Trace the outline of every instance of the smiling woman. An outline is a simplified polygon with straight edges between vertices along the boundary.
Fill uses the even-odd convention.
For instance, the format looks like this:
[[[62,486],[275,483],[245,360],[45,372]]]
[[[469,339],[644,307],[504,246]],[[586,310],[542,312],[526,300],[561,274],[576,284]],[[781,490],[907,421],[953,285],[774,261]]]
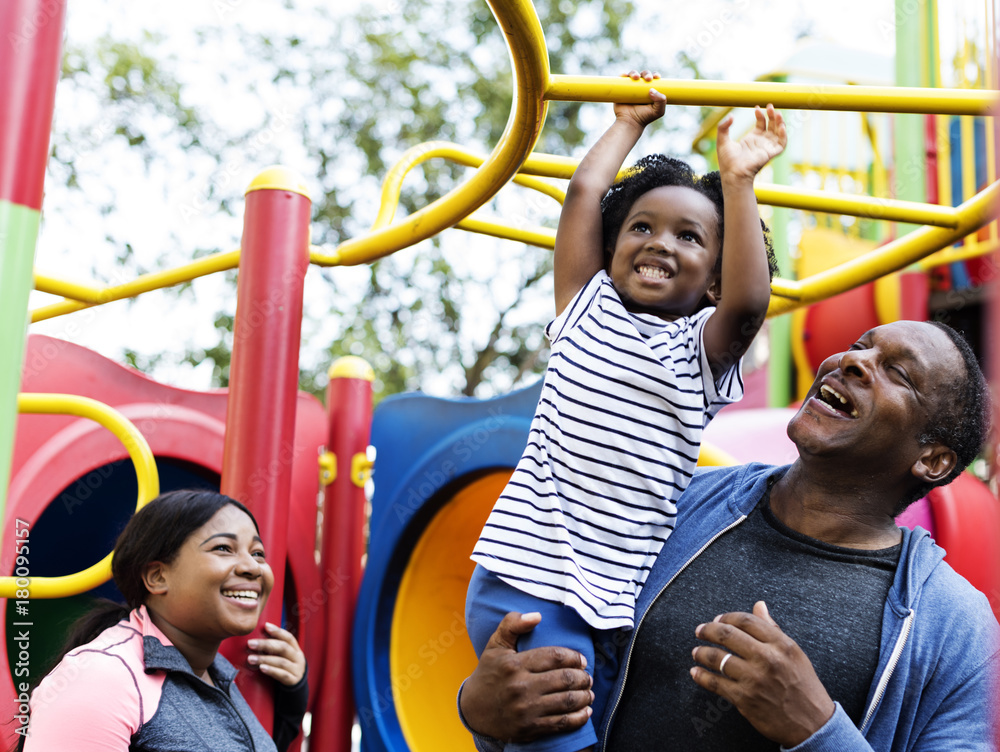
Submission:
[[[24,752],[55,749],[104,750],[276,751],[286,749],[297,734],[306,706],[305,659],[293,634],[277,626],[265,625],[270,638],[250,641],[250,663],[277,681],[274,741],[254,716],[234,682],[236,669],[217,652],[224,638],[249,634],[256,626],[274,582],[256,522],[247,508],[231,498],[211,491],[175,491],[158,496],[132,518],[115,544],[113,577],[128,606],[107,603],[75,624],[61,660],[31,694],[31,719],[21,738]]]

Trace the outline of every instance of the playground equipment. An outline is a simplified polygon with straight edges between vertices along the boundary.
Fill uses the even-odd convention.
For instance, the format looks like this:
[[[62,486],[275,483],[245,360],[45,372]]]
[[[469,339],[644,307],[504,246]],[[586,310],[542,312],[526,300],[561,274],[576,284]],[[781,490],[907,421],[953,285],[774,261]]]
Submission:
[[[217,485],[255,510],[276,568],[276,587],[266,617],[296,628],[310,662],[313,719],[309,746],[321,752],[349,749],[352,712],[350,653],[365,750],[472,748],[454,716],[454,693],[471,660],[461,619],[471,546],[494,499],[521,452],[536,394],[531,388],[491,401],[441,401],[407,396],[387,400],[371,419],[370,368],[355,360],[333,364],[326,410],[296,392],[302,283],[308,265],[333,266],[368,262],[454,227],[551,248],[555,233],[545,228],[519,230],[472,214],[511,180],[561,200],[562,191],[543,178],[569,178],[575,161],[533,152],[550,101],[644,101],[648,85],[617,78],[569,76],[550,73],[543,31],[529,0],[490,2],[511,51],[516,94],[507,127],[491,154],[483,156],[451,144],[424,145],[408,152],[385,179],[382,207],[371,232],[330,249],[309,246],[309,199],[296,176],[281,168],[263,172],[248,189],[242,248],[107,288],[36,274],[33,288],[65,298],[29,312],[35,322],[228,269],[240,268],[230,390],[196,394],[158,384],[63,341],[23,337],[65,3],[60,0],[16,0],[0,5],[0,31],[36,28],[20,45],[0,45],[0,302],[6,358],[0,366],[0,492],[6,500],[4,537],[0,541],[0,595],[6,598],[4,626],[13,624],[16,601],[51,625],[83,608],[81,593],[106,592],[107,564],[88,566],[109,552],[117,525],[160,489],[195,484]],[[775,208],[924,227],[911,232],[872,237],[862,253],[775,280],[769,316],[775,317],[880,280],[917,262],[937,267],[990,253],[996,248],[996,110],[995,68],[983,64],[979,89],[938,89],[934,77],[903,88],[775,81],[749,83],[661,80],[655,84],[675,103],[739,108],[770,101],[782,109],[927,115],[933,122],[937,194],[903,198],[781,185],[757,185],[758,200]],[[971,476],[918,511],[942,541],[954,541],[953,563],[988,594],[999,588],[996,499]],[[447,158],[479,168],[462,186],[399,222],[392,222],[400,187],[408,171],[430,158]],[[705,447],[705,462],[750,459],[732,438],[746,437],[746,427],[724,413],[716,423],[718,448]],[[14,530],[20,518],[32,532],[31,581],[21,589],[14,577]],[[252,672],[242,672],[244,692],[266,725],[270,717],[269,690]],[[364,534],[369,428],[379,461],[366,550]],[[780,414],[741,419],[766,430],[755,443],[780,450]],[[79,410],[100,417],[121,436],[121,444],[82,419],[32,413]],[[14,707],[12,671],[0,671],[0,707]],[[836,328],[815,318],[808,326],[810,348]],[[57,639],[38,630],[33,670],[41,670],[43,645]],[[323,488],[323,524],[317,547],[316,498]],[[16,658],[7,628],[4,648],[8,667]],[[104,408],[59,396],[67,392],[106,404]],[[240,640],[226,649],[233,659],[242,653]],[[932,133],[927,120],[916,117],[922,133]],[[364,555],[367,583],[358,591]],[[799,365],[813,364],[825,346]],[[20,391],[51,396],[17,398]],[[19,400],[26,414],[14,421]]]

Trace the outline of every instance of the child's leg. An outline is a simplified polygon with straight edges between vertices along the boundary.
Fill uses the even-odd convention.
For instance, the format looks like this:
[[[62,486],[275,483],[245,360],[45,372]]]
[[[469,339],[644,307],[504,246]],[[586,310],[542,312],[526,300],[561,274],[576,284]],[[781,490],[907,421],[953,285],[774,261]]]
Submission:
[[[519,638],[517,646],[518,651],[554,645],[576,650],[587,658],[587,671],[591,674],[596,661],[591,628],[573,609],[528,595],[505,583],[487,570],[477,564],[469,586],[466,607],[466,626],[477,656],[481,655],[490,637],[505,614],[511,611],[524,613],[541,612],[542,620],[532,632]],[[595,744],[597,739],[593,721],[589,720],[583,727],[575,731],[552,735],[526,744],[507,744],[504,752],[577,752]]]

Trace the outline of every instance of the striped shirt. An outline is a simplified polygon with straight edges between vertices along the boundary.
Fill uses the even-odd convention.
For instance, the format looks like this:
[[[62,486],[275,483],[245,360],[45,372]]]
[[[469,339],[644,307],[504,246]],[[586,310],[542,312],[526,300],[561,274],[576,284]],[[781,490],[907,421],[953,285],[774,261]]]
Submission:
[[[553,346],[525,451],[483,529],[471,558],[512,586],[535,597],[571,606],[589,624],[597,629],[632,628],[636,596],[676,519],[676,502],[693,475],[704,427],[723,405],[743,397],[739,361],[715,382],[702,347],[702,328],[714,310],[710,307],[673,321],[626,311],[606,273],[600,271],[545,330]]]

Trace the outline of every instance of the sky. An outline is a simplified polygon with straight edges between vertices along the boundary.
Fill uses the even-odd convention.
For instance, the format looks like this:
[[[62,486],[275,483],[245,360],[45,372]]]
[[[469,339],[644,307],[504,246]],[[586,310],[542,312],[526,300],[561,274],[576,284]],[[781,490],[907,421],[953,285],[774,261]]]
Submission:
[[[894,4],[889,0],[841,0],[836,5],[805,0],[701,0],[697,3],[637,0],[638,18],[627,31],[621,69],[644,67],[670,69],[677,49],[697,58],[706,77],[747,82],[781,66],[809,37],[842,45],[845,65],[873,53],[894,54]],[[238,24],[252,30],[308,29],[309,8],[320,5],[319,0],[299,0],[297,15],[279,7],[271,0],[179,0],[136,4],[119,0],[68,3],[67,40],[78,44],[105,34],[138,39],[147,29],[165,35],[180,59],[180,74],[190,79],[189,94],[222,124],[266,113],[283,113],[270,125],[273,144],[234,166],[226,178],[245,186],[283,142],[292,162],[309,163],[295,151],[294,124],[314,104],[305,91],[297,95],[278,94],[264,82],[237,101],[220,96],[222,75],[241,66],[242,50],[227,42],[208,59],[185,59],[198,27]],[[162,326],[164,298],[150,294],[126,309],[123,303],[34,325],[29,331],[67,338],[118,359],[123,348],[181,351],[188,345],[209,346],[217,339],[211,321],[226,290],[221,278],[197,281],[193,301],[170,312],[170,327]],[[107,161],[101,165],[107,180],[134,186],[121,197],[120,210],[138,253],[152,259],[170,251],[163,239],[180,224],[194,247],[228,250],[238,248],[242,217],[177,215],[178,206],[195,206],[211,177],[170,189],[169,164],[150,174],[127,153],[84,156]],[[111,252],[101,244],[107,219],[80,211],[81,200],[50,181],[35,264],[40,271],[106,283],[122,282]],[[167,366],[155,375],[168,382],[189,388],[207,388],[211,374],[207,365],[193,368]],[[316,269],[309,270],[306,293],[309,300],[328,293]],[[60,93],[55,119],[76,117],[79,105]],[[325,4],[337,12],[352,12],[360,6],[360,0],[330,0]],[[389,15],[398,11],[400,0],[373,0],[376,11]],[[596,108],[589,124],[596,136],[607,123]],[[363,270],[337,269],[335,273],[347,280]],[[678,149],[666,149],[651,135],[646,151]],[[303,335],[323,339],[323,324]],[[49,302],[49,297],[34,293],[31,305]],[[582,14],[576,23],[585,25],[599,22]],[[941,15],[944,20],[955,16],[946,10]]]

